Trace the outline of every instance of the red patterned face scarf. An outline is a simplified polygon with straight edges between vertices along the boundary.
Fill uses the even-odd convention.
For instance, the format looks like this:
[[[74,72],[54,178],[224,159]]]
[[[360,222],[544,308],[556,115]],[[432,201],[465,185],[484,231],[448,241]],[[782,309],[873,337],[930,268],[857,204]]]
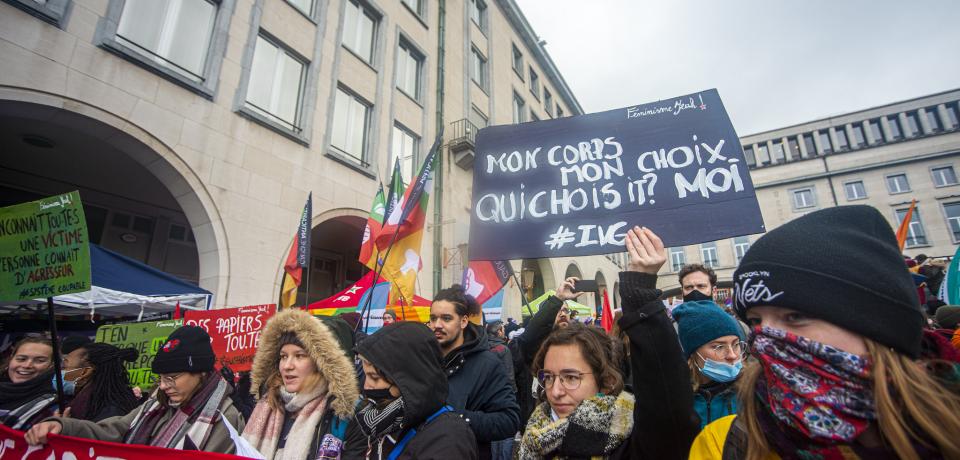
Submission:
[[[757,380],[757,393],[777,422],[792,428],[808,439],[824,443],[849,443],[863,433],[876,417],[870,372],[871,360],[781,330],[769,328],[756,328],[751,343],[752,351],[762,364],[764,377]]]

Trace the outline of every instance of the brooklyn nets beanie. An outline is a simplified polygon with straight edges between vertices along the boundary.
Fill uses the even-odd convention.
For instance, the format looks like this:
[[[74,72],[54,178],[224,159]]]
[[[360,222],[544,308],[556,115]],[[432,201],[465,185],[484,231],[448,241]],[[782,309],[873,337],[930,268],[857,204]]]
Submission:
[[[738,315],[745,320],[747,310],[756,306],[774,306],[792,309],[829,322],[915,358],[920,354],[923,319],[915,286],[901,256],[894,233],[890,225],[874,207],[860,205],[835,207],[814,212],[796,219],[765,234],[747,252],[734,274],[735,292],[735,307]]]

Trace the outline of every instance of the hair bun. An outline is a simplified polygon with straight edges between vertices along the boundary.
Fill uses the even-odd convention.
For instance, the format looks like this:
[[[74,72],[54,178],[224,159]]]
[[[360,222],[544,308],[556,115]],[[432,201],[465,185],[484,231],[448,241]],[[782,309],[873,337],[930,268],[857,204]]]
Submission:
[[[135,361],[138,357],[139,353],[136,349],[132,348],[125,348],[120,350],[119,355],[120,359],[126,362],[131,362]]]

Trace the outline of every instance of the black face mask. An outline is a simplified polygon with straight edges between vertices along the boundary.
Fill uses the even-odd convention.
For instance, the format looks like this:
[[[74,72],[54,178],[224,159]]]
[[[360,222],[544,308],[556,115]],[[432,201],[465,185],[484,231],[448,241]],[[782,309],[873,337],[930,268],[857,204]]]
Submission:
[[[390,388],[386,388],[384,389],[363,389],[363,393],[365,397],[373,401],[378,405],[379,405],[386,401],[396,399],[390,392]]]
[[[682,297],[684,302],[701,301],[707,300],[712,301],[713,299],[712,297],[702,293],[701,291],[695,289]]]

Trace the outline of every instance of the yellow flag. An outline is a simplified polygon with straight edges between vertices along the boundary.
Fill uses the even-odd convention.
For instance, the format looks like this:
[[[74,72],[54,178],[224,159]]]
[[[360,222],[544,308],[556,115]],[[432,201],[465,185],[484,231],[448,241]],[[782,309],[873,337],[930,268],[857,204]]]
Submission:
[[[419,230],[394,243],[384,264],[382,276],[393,284],[392,289],[405,299],[414,299],[416,278],[422,265],[420,254],[423,232]]]
[[[297,294],[297,289],[298,287],[294,279],[287,273],[285,273],[283,284],[281,291],[281,309],[285,309],[291,306],[296,302]]]

